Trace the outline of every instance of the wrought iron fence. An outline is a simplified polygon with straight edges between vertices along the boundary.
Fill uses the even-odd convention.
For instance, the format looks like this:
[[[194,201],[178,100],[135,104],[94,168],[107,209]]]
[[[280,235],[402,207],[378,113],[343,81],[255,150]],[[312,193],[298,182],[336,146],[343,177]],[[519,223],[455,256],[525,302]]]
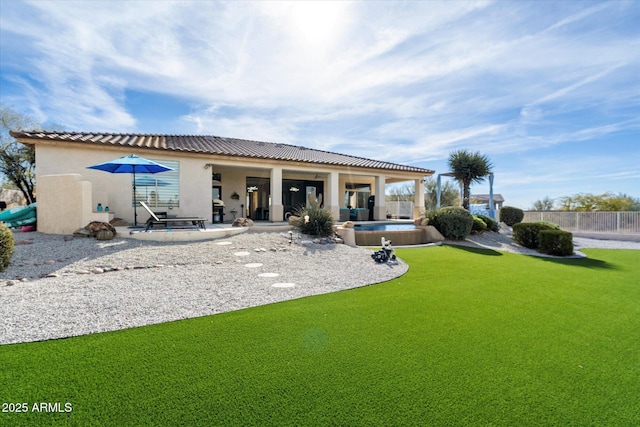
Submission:
[[[623,212],[560,212],[546,211],[540,212],[526,211],[524,217],[523,222],[546,221],[557,224],[564,230],[568,231],[585,232],[624,233],[640,233],[640,212],[635,211],[631,212],[627,211]]]

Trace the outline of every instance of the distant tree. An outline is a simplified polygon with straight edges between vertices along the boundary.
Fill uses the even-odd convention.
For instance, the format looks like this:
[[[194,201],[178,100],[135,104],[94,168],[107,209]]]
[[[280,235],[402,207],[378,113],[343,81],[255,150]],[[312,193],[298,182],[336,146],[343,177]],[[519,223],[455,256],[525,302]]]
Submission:
[[[492,171],[492,165],[488,157],[477,152],[471,152],[467,150],[458,150],[451,153],[448,160],[448,166],[454,177],[458,182],[462,184],[463,192],[463,207],[468,210],[470,201],[470,187],[472,183],[481,183]]]
[[[0,173],[4,174],[7,180],[23,193],[25,198],[29,204],[35,202],[35,149],[30,146],[26,146],[16,141],[9,133],[10,129],[15,131],[27,129],[32,130],[38,130],[42,129],[41,125],[37,123],[35,119],[18,112],[9,107],[0,105]]]
[[[561,210],[566,211],[586,212],[599,211],[636,211],[640,210],[640,199],[629,196],[625,194],[620,194],[616,195],[612,193],[605,193],[600,195],[596,195],[587,193],[581,193],[574,195],[560,198],[561,204]]]
[[[554,200],[549,198],[550,197],[546,196],[544,198],[535,202],[534,203],[532,209],[534,211],[549,211],[553,210],[554,206]]]
[[[398,186],[394,186],[388,191],[387,200],[392,201],[406,201],[415,202],[415,184],[413,182]],[[459,206],[460,195],[455,185],[450,182],[445,182],[441,187],[441,207],[450,206]],[[425,181],[425,210],[432,210],[436,208],[437,200],[437,183],[435,179],[428,177]]]
[[[450,181],[446,181],[441,184],[441,196],[440,205],[441,207],[456,206],[460,206],[460,193],[456,186]],[[430,178],[425,181],[425,209],[430,210],[436,209],[437,203],[437,180]]]

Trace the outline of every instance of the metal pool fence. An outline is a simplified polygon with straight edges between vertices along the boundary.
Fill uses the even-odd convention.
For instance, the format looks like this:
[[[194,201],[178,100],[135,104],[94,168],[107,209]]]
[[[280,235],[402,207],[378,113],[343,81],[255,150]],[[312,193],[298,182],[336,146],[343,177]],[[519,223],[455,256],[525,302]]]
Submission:
[[[640,233],[640,212],[635,211],[615,212],[556,212],[548,211],[540,212],[526,211],[524,217],[523,222],[546,221],[557,224],[564,230],[568,231],[583,232],[624,233]]]

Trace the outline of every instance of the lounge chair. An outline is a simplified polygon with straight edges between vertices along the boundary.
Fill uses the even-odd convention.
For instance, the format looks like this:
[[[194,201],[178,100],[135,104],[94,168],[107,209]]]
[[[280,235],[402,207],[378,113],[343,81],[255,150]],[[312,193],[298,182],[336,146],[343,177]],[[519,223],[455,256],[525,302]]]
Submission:
[[[195,226],[202,229],[206,229],[205,222],[206,218],[194,217],[186,217],[164,218],[159,218],[150,208],[145,202],[141,201],[139,202],[147,211],[150,215],[149,219],[146,222],[146,226],[145,231],[152,229],[154,225],[164,225],[166,229],[168,223],[177,222],[191,222]]]

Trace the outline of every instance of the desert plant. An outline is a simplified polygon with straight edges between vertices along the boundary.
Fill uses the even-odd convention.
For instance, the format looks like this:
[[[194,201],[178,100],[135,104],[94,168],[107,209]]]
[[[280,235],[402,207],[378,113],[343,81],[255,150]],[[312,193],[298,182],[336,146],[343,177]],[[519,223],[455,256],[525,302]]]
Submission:
[[[554,224],[543,222],[535,222],[533,223],[516,223],[513,227],[513,238],[515,242],[527,248],[534,249],[538,249],[539,246],[538,235],[542,230],[558,230],[557,226]]]
[[[434,226],[437,230],[438,228],[437,221],[437,217],[438,211],[436,210],[426,210],[422,216],[428,221],[428,225]]]
[[[462,184],[463,192],[463,207],[468,210],[470,201],[470,187],[472,183],[478,183],[484,181],[485,177],[492,173],[492,165],[488,157],[477,152],[471,152],[467,150],[459,150],[451,153],[448,161],[448,165],[455,179]]]
[[[14,241],[13,234],[10,229],[0,222],[0,272],[5,270],[9,265],[14,252]]]
[[[487,229],[487,225],[485,221],[477,215],[473,215],[472,233],[478,233],[478,234],[483,232]]]
[[[494,232],[496,232],[499,230],[499,226],[497,221],[490,217],[485,215],[475,215],[479,218],[486,224],[487,228],[488,229]]]
[[[513,226],[514,224],[522,222],[524,215],[524,210],[515,207],[505,206],[500,209],[500,214],[499,216],[500,222],[504,222],[507,226]]]
[[[539,245],[538,250],[543,253],[559,256],[569,256],[573,254],[573,237],[572,233],[556,229],[554,230],[541,230],[538,234]]]
[[[472,215],[465,209],[460,207],[445,207],[436,212],[436,227],[445,238],[457,240],[461,240],[468,236],[471,232],[474,220]]]
[[[291,222],[301,233],[319,237],[324,237],[331,236],[333,233],[334,220],[329,210],[321,207],[322,197],[320,194],[317,201],[313,200],[309,200],[308,206],[299,208],[295,213]]]

